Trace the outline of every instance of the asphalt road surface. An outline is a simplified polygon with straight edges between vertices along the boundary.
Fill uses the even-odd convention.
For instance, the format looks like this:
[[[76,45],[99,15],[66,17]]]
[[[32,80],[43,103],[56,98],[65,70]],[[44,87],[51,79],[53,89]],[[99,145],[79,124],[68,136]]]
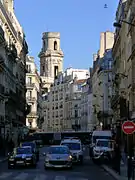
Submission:
[[[45,147],[41,149],[40,154],[40,159],[36,168],[37,169],[14,169],[8,170],[7,166],[7,162],[1,163],[0,166],[0,180],[96,180],[100,179],[107,180],[114,180],[112,177],[101,168],[92,163],[88,158],[87,154],[88,154],[86,149],[85,155],[84,166],[76,165],[73,167],[73,170],[55,170],[53,169],[49,170],[45,170],[43,164],[44,160],[44,156],[41,154],[46,151],[46,147]]]

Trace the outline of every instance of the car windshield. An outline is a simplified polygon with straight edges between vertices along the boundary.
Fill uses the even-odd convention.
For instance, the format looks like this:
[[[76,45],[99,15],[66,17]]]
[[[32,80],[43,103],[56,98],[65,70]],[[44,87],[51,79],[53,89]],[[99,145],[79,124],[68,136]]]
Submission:
[[[49,154],[69,154],[69,149],[66,147],[50,147],[48,151]]]
[[[101,147],[109,147],[109,141],[104,141],[98,140],[96,146]]]
[[[15,151],[16,154],[31,154],[32,153],[31,148],[17,148]]]
[[[70,150],[80,150],[81,146],[80,148],[80,143],[62,143],[62,145],[68,146]]]
[[[35,147],[35,143],[31,142],[24,142],[26,143],[22,143],[22,147],[27,146],[31,146],[33,150]]]
[[[91,137],[93,138],[93,143],[96,143],[96,140],[99,139],[109,139],[107,140],[111,139],[111,136],[95,136]]]

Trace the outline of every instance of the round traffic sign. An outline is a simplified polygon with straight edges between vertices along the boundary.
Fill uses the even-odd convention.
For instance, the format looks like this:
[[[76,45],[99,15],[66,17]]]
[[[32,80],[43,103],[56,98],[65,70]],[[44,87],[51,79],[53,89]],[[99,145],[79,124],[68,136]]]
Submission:
[[[135,129],[135,125],[134,122],[130,121],[125,121],[122,125],[122,129],[125,134],[130,134],[134,133]]]

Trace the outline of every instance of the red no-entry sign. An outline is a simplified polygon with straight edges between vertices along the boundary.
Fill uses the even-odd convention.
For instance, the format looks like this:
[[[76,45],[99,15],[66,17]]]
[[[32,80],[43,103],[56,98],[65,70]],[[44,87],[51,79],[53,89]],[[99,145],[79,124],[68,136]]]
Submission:
[[[122,129],[125,134],[131,134],[135,132],[135,126],[134,122],[130,121],[125,121],[122,125]]]

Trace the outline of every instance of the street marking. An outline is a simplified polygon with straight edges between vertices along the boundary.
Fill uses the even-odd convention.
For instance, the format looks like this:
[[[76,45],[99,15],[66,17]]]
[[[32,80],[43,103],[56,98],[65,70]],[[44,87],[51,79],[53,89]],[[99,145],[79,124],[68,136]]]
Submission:
[[[13,174],[12,172],[6,172],[8,173],[3,173],[0,175],[0,179],[4,179],[7,178]]]
[[[85,178],[80,178],[76,177],[78,178],[70,178],[67,180],[89,180]]]
[[[37,175],[34,179],[35,180],[46,180],[47,178],[47,176],[43,174],[39,174],[41,175]]]
[[[20,173],[19,175],[14,178],[14,180],[26,180],[28,176],[28,173]]]
[[[54,180],[66,180],[65,176],[56,176]]]

